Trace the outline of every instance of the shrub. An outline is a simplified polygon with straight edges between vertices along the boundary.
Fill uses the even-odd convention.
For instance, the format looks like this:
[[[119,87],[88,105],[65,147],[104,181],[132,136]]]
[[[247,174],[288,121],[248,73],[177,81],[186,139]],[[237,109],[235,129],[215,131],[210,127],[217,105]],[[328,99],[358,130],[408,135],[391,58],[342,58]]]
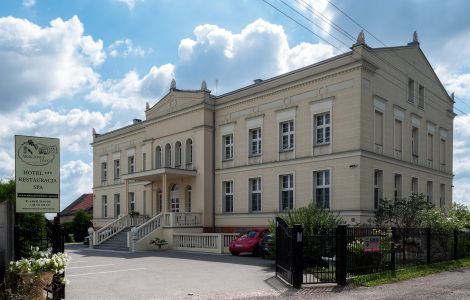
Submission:
[[[157,236],[156,238],[155,238],[149,242],[149,244],[154,245],[158,247],[158,249],[161,249],[163,245],[164,246],[168,244],[168,242],[166,240],[158,238]]]

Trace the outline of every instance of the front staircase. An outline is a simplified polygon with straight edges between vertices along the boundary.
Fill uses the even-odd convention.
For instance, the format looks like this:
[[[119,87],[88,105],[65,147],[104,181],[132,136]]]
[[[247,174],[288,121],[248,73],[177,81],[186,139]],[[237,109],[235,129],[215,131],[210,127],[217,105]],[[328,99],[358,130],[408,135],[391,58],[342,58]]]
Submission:
[[[128,233],[131,229],[131,227],[127,227],[116,234],[112,236],[108,239],[104,241],[100,244],[95,246],[94,248],[97,249],[104,250],[125,251],[129,251],[128,242]]]

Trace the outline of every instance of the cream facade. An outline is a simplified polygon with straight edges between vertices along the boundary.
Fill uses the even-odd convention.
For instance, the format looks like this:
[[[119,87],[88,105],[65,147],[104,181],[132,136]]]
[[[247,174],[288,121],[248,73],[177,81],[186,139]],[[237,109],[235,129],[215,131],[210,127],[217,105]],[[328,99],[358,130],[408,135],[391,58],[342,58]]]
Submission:
[[[205,231],[231,232],[254,227],[265,227],[280,212],[314,203],[340,214],[347,223],[366,223],[373,215],[380,198],[404,197],[413,192],[424,193],[435,205],[449,209],[452,204],[452,176],[453,100],[446,92],[420,48],[417,40],[403,47],[369,48],[360,37],[352,51],[304,68],[266,80],[256,80],[254,84],[219,96],[212,95],[203,82],[199,91],[178,90],[173,80],[169,93],[152,107],[147,106],[145,121],[135,120],[134,124],[108,133],[94,134],[93,145],[94,223],[100,227],[134,210],[151,218],[163,213],[178,214],[177,218],[197,217]]]

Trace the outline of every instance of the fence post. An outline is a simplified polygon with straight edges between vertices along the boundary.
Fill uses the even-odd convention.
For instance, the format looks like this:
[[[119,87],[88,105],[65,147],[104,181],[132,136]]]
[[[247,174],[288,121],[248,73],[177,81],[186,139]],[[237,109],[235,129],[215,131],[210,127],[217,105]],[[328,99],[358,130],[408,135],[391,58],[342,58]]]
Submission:
[[[391,257],[390,262],[390,268],[393,274],[395,273],[396,267],[396,244],[397,236],[396,231],[397,231],[396,227],[391,227],[391,236],[390,253]]]
[[[454,242],[453,247],[454,245],[453,250],[453,257],[454,259],[458,259],[458,231],[454,229]]]
[[[426,241],[427,245],[426,249],[427,257],[427,264],[430,264],[431,262],[431,228],[426,228],[426,235],[427,237]]]
[[[294,224],[292,230],[292,238],[293,272],[292,274],[293,278],[293,288],[300,288],[303,281],[303,227],[299,224]]]
[[[347,249],[347,225],[338,225],[336,229],[336,283],[339,285],[346,285],[346,279]]]

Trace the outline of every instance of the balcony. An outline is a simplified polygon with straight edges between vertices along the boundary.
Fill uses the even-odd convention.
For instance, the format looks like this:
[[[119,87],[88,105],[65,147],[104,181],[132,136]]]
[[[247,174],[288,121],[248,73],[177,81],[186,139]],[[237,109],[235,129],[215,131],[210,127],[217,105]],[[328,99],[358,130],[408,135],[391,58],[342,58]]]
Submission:
[[[193,169],[182,169],[174,168],[164,167],[162,168],[149,170],[127,174],[122,174],[121,177],[122,180],[148,181],[157,181],[161,180],[163,175],[166,174],[169,178],[174,177],[179,177],[177,178],[186,177],[193,177],[197,175],[197,171]]]

